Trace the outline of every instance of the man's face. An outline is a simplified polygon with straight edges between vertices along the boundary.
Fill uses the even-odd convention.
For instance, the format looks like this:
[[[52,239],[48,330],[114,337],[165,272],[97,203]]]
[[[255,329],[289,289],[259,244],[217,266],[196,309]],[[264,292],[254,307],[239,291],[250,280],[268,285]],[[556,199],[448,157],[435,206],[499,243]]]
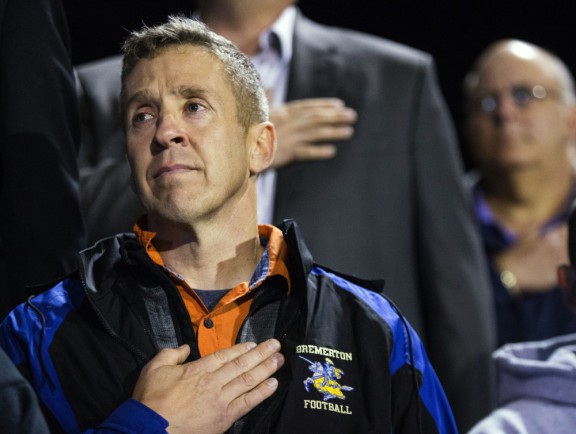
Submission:
[[[187,45],[166,48],[153,58],[140,60],[124,83],[126,116],[127,152],[132,171],[134,186],[151,218],[160,218],[171,222],[188,224],[224,212],[234,215],[234,208],[245,195],[250,177],[248,136],[245,128],[239,124],[235,97],[229,84],[226,80],[221,62],[201,47]]]
[[[473,91],[471,109],[466,130],[469,144],[476,163],[480,168],[490,170],[506,170],[540,165],[566,158],[568,146],[572,136],[572,111],[562,102],[560,82],[550,63],[543,62],[542,58],[527,59],[521,58],[509,52],[500,52],[487,61],[480,72],[478,85]]]

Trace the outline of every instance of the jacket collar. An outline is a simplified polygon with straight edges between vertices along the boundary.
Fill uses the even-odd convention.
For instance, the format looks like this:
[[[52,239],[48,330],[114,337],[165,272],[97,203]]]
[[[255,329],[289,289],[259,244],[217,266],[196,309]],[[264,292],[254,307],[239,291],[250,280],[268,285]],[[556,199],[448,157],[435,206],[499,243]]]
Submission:
[[[292,283],[292,290],[300,303],[305,306],[306,297],[306,293],[305,289],[307,284],[307,278],[313,266],[313,259],[311,254],[303,239],[300,229],[294,220],[290,219],[285,219],[280,226],[289,250],[288,255],[288,266]]]
[[[157,351],[154,344],[159,338],[155,333],[147,314],[146,303],[161,303],[158,309],[163,310],[162,319],[173,324],[185,322],[184,313],[172,312],[168,304],[174,305],[174,299],[179,297],[177,291],[160,291],[160,287],[168,288],[174,286],[160,268],[156,266],[139,243],[133,233],[125,233],[101,240],[92,247],[80,253],[80,272],[87,296],[104,325],[110,332],[119,336],[125,336],[125,341],[129,343],[130,337],[139,330],[125,330],[125,324],[139,324],[149,337],[147,347],[142,349],[145,354],[151,355]],[[288,248],[287,266],[290,271],[291,287],[290,305],[295,309],[298,305],[302,321],[307,317],[307,279],[313,265],[312,257],[302,238],[299,228],[293,220],[285,220],[281,226]],[[117,297],[128,300],[129,310],[123,313]],[[129,314],[135,315],[136,321],[123,321],[123,315]],[[178,342],[191,340],[191,337],[177,336]],[[174,315],[183,317],[178,320]],[[182,334],[188,329],[183,327]],[[177,332],[180,327],[173,327]]]

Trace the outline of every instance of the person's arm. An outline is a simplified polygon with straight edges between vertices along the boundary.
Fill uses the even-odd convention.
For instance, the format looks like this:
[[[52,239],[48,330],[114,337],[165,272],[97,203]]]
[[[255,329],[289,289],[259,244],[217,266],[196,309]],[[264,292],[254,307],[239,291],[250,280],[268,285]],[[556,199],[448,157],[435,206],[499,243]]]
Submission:
[[[174,349],[163,349],[143,367],[134,389],[132,397],[121,404],[97,427],[84,430],[86,434],[130,433],[151,434],[169,433],[202,434],[219,434],[224,432],[237,420],[274,393],[279,383],[271,376],[285,363],[280,351],[280,343],[276,340],[269,340],[258,345],[249,342],[238,344],[192,362],[184,363],[190,351],[187,345]],[[0,345],[15,359],[25,359],[21,349],[11,336],[8,325],[3,324]],[[25,362],[20,362],[21,367],[26,370]],[[43,379],[38,384],[45,384],[48,379]],[[53,415],[56,420],[59,415]]]
[[[184,363],[191,349],[186,345],[175,349],[165,349],[158,353],[142,370],[131,399],[124,402],[97,429],[85,431],[86,434],[129,433],[162,433],[166,431],[172,434],[222,434],[237,420],[273,394],[279,383],[272,376],[282,365],[284,360],[280,352],[280,343],[276,340],[270,340],[257,345],[251,342],[239,344],[189,363]]]

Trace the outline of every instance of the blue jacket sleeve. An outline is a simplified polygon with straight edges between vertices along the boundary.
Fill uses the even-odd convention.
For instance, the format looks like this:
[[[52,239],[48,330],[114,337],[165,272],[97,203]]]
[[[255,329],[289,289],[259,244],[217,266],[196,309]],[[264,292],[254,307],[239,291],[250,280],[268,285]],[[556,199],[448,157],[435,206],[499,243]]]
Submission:
[[[121,404],[97,429],[85,431],[86,434],[103,434],[122,433],[129,434],[133,433],[146,434],[154,434],[165,433],[169,422],[148,407],[136,400],[130,399]]]

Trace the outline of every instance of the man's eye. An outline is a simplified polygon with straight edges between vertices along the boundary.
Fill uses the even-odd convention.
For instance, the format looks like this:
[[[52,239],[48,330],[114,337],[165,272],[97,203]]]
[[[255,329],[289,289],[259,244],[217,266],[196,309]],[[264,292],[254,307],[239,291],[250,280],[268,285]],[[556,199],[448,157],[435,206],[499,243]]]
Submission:
[[[152,118],[152,115],[149,113],[144,112],[140,112],[135,114],[133,120],[138,123],[140,122],[144,122]]]
[[[192,102],[194,103],[189,103],[186,108],[188,112],[197,112],[202,110],[203,109],[202,105]]]

